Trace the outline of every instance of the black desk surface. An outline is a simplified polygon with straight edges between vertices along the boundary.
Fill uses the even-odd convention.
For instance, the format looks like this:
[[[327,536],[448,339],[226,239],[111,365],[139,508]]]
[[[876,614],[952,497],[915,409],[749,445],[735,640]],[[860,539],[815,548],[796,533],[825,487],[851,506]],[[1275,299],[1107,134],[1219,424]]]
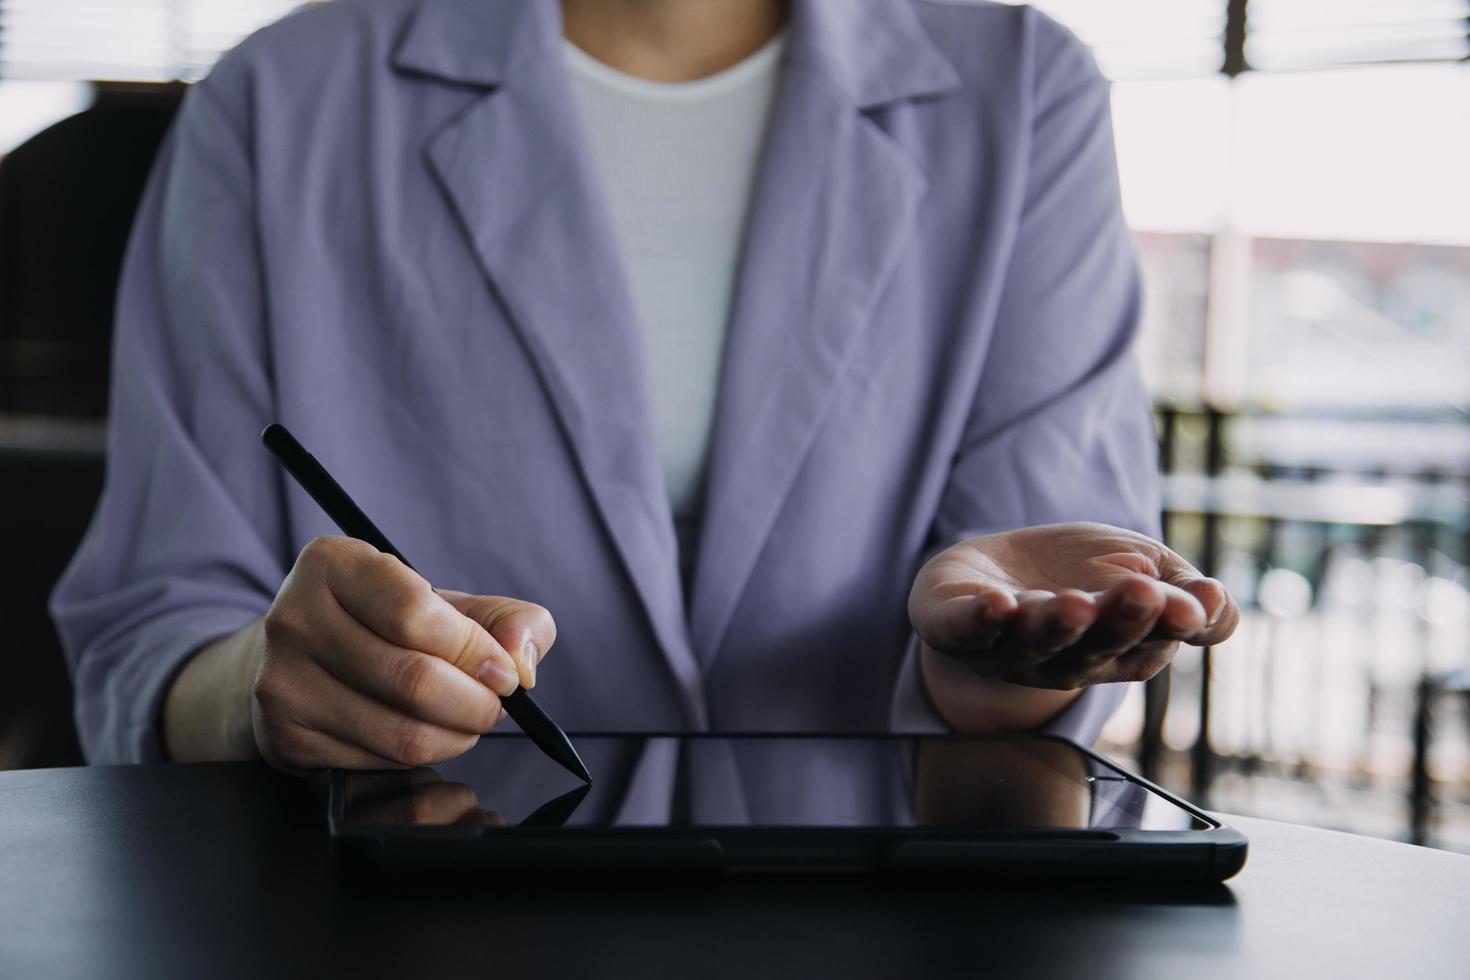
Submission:
[[[897,977],[947,975],[1118,978],[1286,977],[1470,978],[1470,857],[1258,820],[1232,820],[1252,838],[1250,863],[1228,886],[1188,891],[1069,885],[886,883],[847,876],[754,878],[690,885],[623,882],[526,890],[509,881],[488,881],[479,893],[362,891],[332,875],[318,786],[244,764],[0,772],[0,977],[179,977],[328,975],[481,976]]]

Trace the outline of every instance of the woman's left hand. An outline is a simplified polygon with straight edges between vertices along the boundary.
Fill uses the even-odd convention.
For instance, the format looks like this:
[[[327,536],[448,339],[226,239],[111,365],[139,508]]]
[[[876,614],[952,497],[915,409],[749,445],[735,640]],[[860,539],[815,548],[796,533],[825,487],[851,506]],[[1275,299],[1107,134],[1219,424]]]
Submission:
[[[1217,644],[1230,636],[1239,621],[1239,608],[1218,580],[1205,577],[1172,550],[1142,534],[1102,524],[1068,523],[1033,527],[965,540],[936,555],[920,570],[908,600],[910,619],[921,640],[931,649],[960,662],[982,677],[1035,688],[1070,690],[1098,683],[1147,680],[1168,665],[1180,641],[1201,645]]]

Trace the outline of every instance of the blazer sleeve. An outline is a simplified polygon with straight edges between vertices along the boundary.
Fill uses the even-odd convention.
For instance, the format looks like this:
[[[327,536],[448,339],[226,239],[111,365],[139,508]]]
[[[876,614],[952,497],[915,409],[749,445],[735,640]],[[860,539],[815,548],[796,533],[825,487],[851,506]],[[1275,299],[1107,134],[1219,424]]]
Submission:
[[[156,760],[163,755],[158,721],[165,692],[182,664],[202,646],[265,613],[284,574],[280,491],[256,436],[269,417],[271,386],[263,320],[265,303],[252,216],[253,186],[246,135],[227,110],[228,100],[204,82],[191,88],[160,153],[134,225],[117,296],[105,485],[92,524],[50,602],[74,682],[78,726],[87,758],[94,763]]]
[[[967,537],[1053,522],[1091,520],[1129,528],[1157,537],[1160,533],[1157,446],[1150,405],[1131,351],[1140,313],[1141,291],[1136,255],[1122,212],[1109,109],[1109,88],[1086,49],[1066,32],[1038,16],[1035,63],[1040,66],[1033,85],[1026,186],[984,368],[935,518],[928,555]],[[1126,691],[1121,684],[1090,688],[1047,728],[1081,741],[1092,742]],[[932,728],[939,719],[923,695],[911,641],[895,699],[894,724]]]

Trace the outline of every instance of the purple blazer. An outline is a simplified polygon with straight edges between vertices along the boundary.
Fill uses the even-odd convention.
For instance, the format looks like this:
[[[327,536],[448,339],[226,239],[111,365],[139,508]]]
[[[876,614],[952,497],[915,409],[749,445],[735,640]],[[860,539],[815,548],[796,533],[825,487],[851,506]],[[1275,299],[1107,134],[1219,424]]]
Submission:
[[[633,306],[563,69],[557,5],[549,0],[341,0],[303,10],[249,38],[191,90],[159,159],[135,227],[118,300],[107,484],[91,529],[52,601],[74,676],[83,745],[94,762],[157,758],[159,708],[171,678],[193,651],[264,613],[301,546],[335,528],[259,446],[259,430],[273,419],[289,424],[435,585],[536,600],[555,614],[560,637],[539,675],[536,697],[572,730],[877,730],[938,724],[915,677],[905,596],[924,557],[963,536],[1067,519],[1092,519],[1156,533],[1158,505],[1151,412],[1129,352],[1141,302],[1135,255],[1121,214],[1105,81],[1078,40],[1030,8],[900,0],[797,0],[737,284],[713,438],[703,534],[690,595],[681,587],[672,520],[656,452]],[[1090,740],[1123,693],[1116,685],[1090,690],[1053,727]]]

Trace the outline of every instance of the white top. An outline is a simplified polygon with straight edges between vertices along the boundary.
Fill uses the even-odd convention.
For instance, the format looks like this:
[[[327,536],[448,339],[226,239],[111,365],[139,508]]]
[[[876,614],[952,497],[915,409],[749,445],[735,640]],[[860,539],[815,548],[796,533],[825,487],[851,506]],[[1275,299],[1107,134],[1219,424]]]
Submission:
[[[784,35],[779,35],[756,52],[723,72],[690,82],[656,82],[623,74],[564,41],[565,55],[595,164],[600,172],[641,329],[656,439],[679,540],[681,570],[687,587],[698,535],[707,457],[739,254],[770,112],[776,92]]]

